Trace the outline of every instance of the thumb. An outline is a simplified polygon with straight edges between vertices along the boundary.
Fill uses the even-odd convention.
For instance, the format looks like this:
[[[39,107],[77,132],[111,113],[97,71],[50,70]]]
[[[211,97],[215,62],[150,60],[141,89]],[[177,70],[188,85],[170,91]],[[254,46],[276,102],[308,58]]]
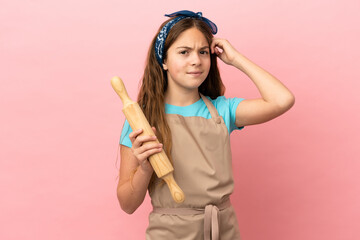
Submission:
[[[152,129],[156,135],[156,131],[157,132],[155,127],[152,127]]]

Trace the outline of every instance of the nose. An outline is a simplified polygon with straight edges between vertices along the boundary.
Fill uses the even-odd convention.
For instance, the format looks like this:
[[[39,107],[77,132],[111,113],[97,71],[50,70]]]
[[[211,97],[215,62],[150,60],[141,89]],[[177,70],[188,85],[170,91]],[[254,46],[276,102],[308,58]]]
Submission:
[[[193,52],[191,59],[191,65],[200,65],[201,63],[201,59],[199,55],[199,53],[195,52]]]

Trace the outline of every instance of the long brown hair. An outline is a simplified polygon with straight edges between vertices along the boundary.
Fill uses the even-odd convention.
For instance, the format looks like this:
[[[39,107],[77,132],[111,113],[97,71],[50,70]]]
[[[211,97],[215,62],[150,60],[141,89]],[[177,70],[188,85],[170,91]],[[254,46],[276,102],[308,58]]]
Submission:
[[[163,145],[166,154],[172,163],[171,150],[172,146],[171,131],[166,121],[165,108],[165,94],[168,85],[166,72],[158,62],[157,62],[155,54],[155,44],[157,36],[165,24],[174,18],[172,18],[163,23],[153,39],[148,52],[144,74],[142,79],[141,86],[138,96],[138,102],[150,124],[150,125],[155,127],[157,131],[156,134],[158,139]],[[213,37],[213,36],[207,24],[200,20],[192,18],[186,18],[181,20],[173,26],[169,32],[164,45],[164,55],[163,59],[166,59],[166,54],[168,49],[172,45],[182,32],[194,27],[203,33],[210,47]],[[214,99],[220,96],[224,95],[225,89],[220,76],[217,64],[217,58],[215,54],[211,54],[211,64],[209,73],[206,79],[199,87],[199,92]],[[149,186],[150,191],[154,177],[154,175]]]

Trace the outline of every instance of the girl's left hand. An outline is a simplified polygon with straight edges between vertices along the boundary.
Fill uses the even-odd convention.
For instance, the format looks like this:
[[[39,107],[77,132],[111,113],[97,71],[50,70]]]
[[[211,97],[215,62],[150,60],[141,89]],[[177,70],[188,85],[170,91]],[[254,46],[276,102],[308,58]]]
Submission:
[[[234,61],[235,58],[238,53],[236,49],[225,39],[214,38],[212,42],[210,47],[212,55],[214,52],[221,60],[227,64],[232,65],[233,65]]]

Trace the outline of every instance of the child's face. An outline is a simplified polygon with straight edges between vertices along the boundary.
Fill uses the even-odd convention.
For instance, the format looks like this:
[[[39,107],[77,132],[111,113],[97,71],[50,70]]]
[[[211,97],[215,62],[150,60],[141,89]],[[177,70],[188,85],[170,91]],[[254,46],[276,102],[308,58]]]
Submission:
[[[167,52],[167,57],[165,60],[163,65],[165,70],[167,70],[168,87],[174,87],[178,90],[196,90],[206,78],[209,72],[211,63],[209,45],[205,37],[198,29],[194,27],[183,32],[169,48]]]

